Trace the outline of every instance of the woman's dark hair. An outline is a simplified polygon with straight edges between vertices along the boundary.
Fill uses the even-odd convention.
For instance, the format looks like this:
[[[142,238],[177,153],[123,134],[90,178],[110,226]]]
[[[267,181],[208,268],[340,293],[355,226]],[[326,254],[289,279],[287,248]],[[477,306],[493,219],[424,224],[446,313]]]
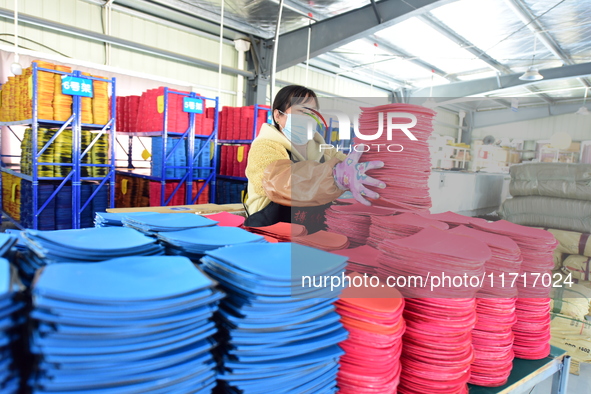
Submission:
[[[308,99],[313,98],[315,102],[315,106],[318,107],[318,99],[314,91],[303,86],[297,85],[290,85],[281,89],[277,94],[273,102],[272,111],[276,109],[284,113],[292,106],[298,104],[308,101]],[[278,128],[280,127],[275,120],[274,115],[273,117],[274,125]]]

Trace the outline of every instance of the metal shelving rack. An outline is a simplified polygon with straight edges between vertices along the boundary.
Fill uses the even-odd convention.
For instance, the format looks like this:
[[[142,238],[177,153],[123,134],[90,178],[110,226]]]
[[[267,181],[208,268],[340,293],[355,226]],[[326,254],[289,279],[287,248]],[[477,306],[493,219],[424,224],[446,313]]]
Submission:
[[[119,132],[117,136],[142,137],[162,137],[162,169],[161,176],[149,175],[150,170],[144,171],[149,173],[142,173],[134,168],[132,164],[131,143],[126,154],[128,158],[128,169],[117,168],[117,174],[125,175],[160,182],[160,205],[167,206],[183,185],[186,184],[186,193],[185,200],[186,204],[195,204],[198,199],[208,185],[210,185],[210,202],[215,203],[216,190],[217,152],[212,148],[211,166],[207,167],[195,166],[195,162],[202,154],[207,143],[217,146],[217,136],[219,117],[219,98],[209,98],[193,93],[183,93],[164,87],[164,97],[163,126],[162,131],[150,132]],[[189,128],[183,133],[168,131],[169,104],[169,94],[173,94],[203,100],[203,108],[205,112],[205,102],[215,102],[214,127],[210,136],[195,135],[195,113],[189,113]],[[184,149],[185,140],[188,146],[186,166],[168,166],[167,162],[177,149]],[[166,176],[168,169],[186,169],[185,175],[180,178]],[[210,170],[210,175],[206,178],[193,178],[194,170]],[[170,196],[166,197],[166,182],[175,181],[179,183],[172,192]],[[193,181],[203,181],[204,183],[193,199]],[[168,137],[179,137],[171,151],[167,153]],[[206,141],[197,153],[195,151],[195,137]]]
[[[256,137],[257,129],[258,117],[258,113],[260,109],[265,110],[269,113],[271,110],[270,106],[254,104],[254,117],[252,133],[252,139],[246,140],[218,140],[217,145],[218,149],[221,149],[221,145],[228,144],[251,144]],[[239,177],[224,175],[217,175],[218,179],[230,180],[243,182],[247,182],[247,177]]]
[[[7,167],[3,160],[0,164],[0,171],[10,174],[32,183],[32,195],[33,199],[32,216],[32,228],[37,230],[39,216],[48,205],[54,199],[67,183],[72,183],[72,229],[80,229],[80,215],[92,201],[102,187],[109,183],[109,207],[114,208],[115,188],[115,154],[116,90],[116,78],[106,79],[82,75],[80,71],[74,71],[70,73],[38,67],[36,62],[32,62],[32,118],[13,122],[1,122],[0,126],[11,126],[15,125],[32,126],[32,175],[23,174]],[[111,91],[111,116],[108,122],[104,125],[82,123],[81,114],[81,96],[72,96],[72,114],[66,122],[38,118],[38,71],[74,77],[110,83]],[[41,155],[68,126],[72,129],[72,163],[49,163],[39,162]],[[80,163],[103,134],[109,134],[110,164],[100,164]],[[38,177],[38,169],[39,165],[54,166],[67,166],[73,168],[66,177]],[[44,203],[39,208],[39,181],[62,181]],[[38,130],[41,125],[52,127],[59,126],[59,129],[45,145],[38,151]],[[105,167],[109,170],[105,177],[81,177],[81,167]],[[82,201],[81,194],[82,181],[100,181],[99,185],[86,201]],[[93,129],[96,135],[86,149],[82,152],[82,128]],[[20,222],[11,217],[2,208],[2,214],[5,216],[19,228],[24,228]]]

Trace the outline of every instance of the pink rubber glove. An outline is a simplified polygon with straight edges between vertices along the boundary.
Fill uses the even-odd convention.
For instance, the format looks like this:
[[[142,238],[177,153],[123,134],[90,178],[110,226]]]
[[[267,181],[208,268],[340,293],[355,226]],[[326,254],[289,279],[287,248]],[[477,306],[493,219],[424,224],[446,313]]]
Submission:
[[[381,188],[385,188],[387,184],[366,175],[366,171],[383,167],[384,163],[381,161],[374,161],[359,163],[358,162],[363,152],[352,151],[343,162],[337,164],[333,169],[333,175],[338,187],[342,190],[350,190],[357,201],[367,206],[372,204],[363,197],[366,196],[373,199],[379,199],[379,194],[365,187],[364,185],[372,186]]]

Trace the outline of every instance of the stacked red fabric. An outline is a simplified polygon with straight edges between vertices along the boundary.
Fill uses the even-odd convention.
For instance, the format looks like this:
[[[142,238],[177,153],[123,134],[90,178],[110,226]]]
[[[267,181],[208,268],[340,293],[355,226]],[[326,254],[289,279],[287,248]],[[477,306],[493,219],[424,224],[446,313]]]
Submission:
[[[325,213],[325,222],[329,231],[347,236],[350,242],[350,246],[354,247],[366,244],[370,233],[370,226],[372,221],[372,217],[376,217],[386,215],[391,215],[396,212],[392,209],[373,206],[366,206],[360,203],[356,202],[354,204],[332,205]]]
[[[184,205],[188,205],[192,204],[192,201],[186,201],[186,183],[184,182],[167,205],[169,206]],[[160,182],[152,181],[150,183],[150,206],[161,206],[161,188],[162,186]],[[204,189],[194,204],[205,204],[209,203],[209,185],[206,185]],[[178,185],[178,181],[168,181],[165,186],[165,201],[170,197]],[[204,182],[202,181],[193,181],[192,196],[194,199],[203,186]]]
[[[331,251],[349,248],[349,242],[346,236],[322,230],[321,230],[311,234],[292,237],[292,242],[326,251]]]
[[[358,247],[347,249],[331,251],[332,253],[343,256],[348,258],[347,270],[375,276],[378,274],[379,265],[377,262],[379,251],[368,245],[364,245]]]
[[[404,301],[401,295],[395,288],[362,288],[348,287],[343,292],[340,299],[336,304],[336,310],[341,316],[342,325],[349,331],[349,339],[339,344],[346,353],[340,359],[340,366],[338,377],[339,392],[345,394],[378,393],[387,394],[396,393],[400,377],[401,367],[399,359],[402,349],[402,336],[405,330],[405,323],[402,315],[404,307]],[[348,275],[352,280],[363,279],[358,273]]]
[[[378,249],[383,239],[399,239],[413,235],[422,230],[429,227],[433,227],[442,230],[446,230],[450,227],[446,223],[431,219],[412,213],[404,213],[394,216],[372,216],[371,220],[370,235],[368,239],[368,244]]]
[[[297,224],[288,223],[284,222],[279,222],[273,225],[260,227],[252,227],[244,226],[243,228],[250,232],[262,235],[268,240],[271,238],[277,240],[281,242],[290,242],[293,237],[303,236],[307,234],[307,230],[305,226]]]
[[[515,357],[527,359],[540,359],[548,356],[550,349],[550,300],[549,296],[552,276],[551,271],[554,265],[553,260],[553,253],[558,243],[552,234],[542,229],[536,229],[501,220],[496,222],[483,224],[473,224],[474,228],[485,231],[510,237],[516,242],[520,249],[523,259],[520,275],[515,282],[518,288],[518,298],[516,302],[516,309],[517,321],[512,328],[515,336],[513,349]],[[506,282],[514,280],[506,278],[505,285],[510,285]]]
[[[472,333],[475,358],[471,368],[471,377],[469,383],[491,387],[505,384],[511,372],[514,355],[512,348],[514,336],[512,329],[516,321],[515,306],[517,291],[516,287],[502,287],[500,281],[501,275],[509,277],[520,272],[522,259],[519,247],[511,238],[465,227],[459,226],[449,231],[455,234],[462,235],[485,242],[491,248],[492,256],[485,264],[485,279],[481,288],[477,294],[477,311],[478,321]]]
[[[461,394],[468,393],[467,383],[470,377],[470,366],[474,357],[471,332],[476,322],[476,300],[472,298],[451,298],[447,299],[435,298],[407,299],[404,312],[407,328],[403,338],[403,350],[401,358],[402,370],[400,385],[397,393],[406,394],[435,394],[439,393],[452,394]]]
[[[432,227],[428,227],[407,238],[393,239],[385,238],[380,244],[380,253],[377,260],[380,265],[380,275],[384,277],[391,275],[397,278],[401,277],[409,279],[406,284],[397,283],[406,297],[439,297],[470,298],[474,297],[478,289],[477,285],[464,279],[460,280],[456,277],[483,277],[485,262],[492,257],[490,248],[483,242],[478,240],[471,240],[466,243],[466,237]],[[441,279],[438,283],[437,278]]]
[[[449,211],[441,213],[433,214],[426,212],[420,212],[419,214],[427,218],[444,222],[448,224],[450,229],[462,225],[470,227],[472,223],[486,223],[487,221],[483,219],[466,216],[462,215]]]
[[[201,215],[218,222],[217,226],[228,227],[240,227],[244,224],[245,218],[242,216],[237,215],[227,212],[221,212],[207,215]]]
[[[246,177],[246,173],[245,173],[250,145],[246,144],[241,145],[222,145],[220,152],[220,167],[219,171],[220,175],[224,175],[238,177]]]
[[[368,171],[368,175],[379,179],[387,185],[385,189],[373,189],[380,195],[379,199],[372,201],[374,205],[395,207],[401,210],[416,211],[427,211],[431,206],[431,200],[429,192],[428,181],[431,171],[431,161],[428,140],[433,130],[433,119],[436,113],[432,110],[421,106],[406,104],[391,104],[363,109],[359,119],[359,130],[362,135],[375,135],[377,130],[382,129],[382,135],[377,139],[369,142],[355,137],[355,148],[360,151],[365,148],[356,146],[362,143],[369,146],[370,150],[363,154],[362,161],[368,161],[379,160],[385,163],[384,168]],[[388,132],[388,124],[411,125],[412,119],[408,116],[415,116],[417,121],[416,125],[407,129],[418,140],[410,140],[408,136],[399,129],[395,129]],[[397,113],[390,119],[389,113]]]

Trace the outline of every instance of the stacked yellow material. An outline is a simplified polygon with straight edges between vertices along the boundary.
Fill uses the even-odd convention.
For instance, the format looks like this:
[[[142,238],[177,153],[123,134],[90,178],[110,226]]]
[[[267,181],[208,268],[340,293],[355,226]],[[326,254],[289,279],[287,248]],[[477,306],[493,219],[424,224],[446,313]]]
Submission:
[[[62,94],[62,90],[61,86],[62,76],[61,74],[54,74],[54,93],[53,100],[54,120],[59,121],[66,121],[72,114],[72,96]],[[56,65],[55,70],[69,73],[73,72],[71,68],[66,66],[62,66]]]
[[[85,124],[93,124],[93,122],[92,97],[81,97],[81,122]],[[82,73],[83,76],[91,76],[91,74],[87,73]]]
[[[32,128],[26,128],[23,139],[21,143],[21,173],[28,175],[32,175]],[[44,146],[52,137],[58,129],[54,129],[38,128],[37,145],[37,153],[39,153]],[[40,156],[38,162],[41,163],[54,163],[54,145],[53,143],[47,147]],[[38,165],[38,177],[54,177],[55,166],[46,164],[44,165]]]
[[[58,136],[54,141],[53,146],[53,162],[58,163],[72,163],[72,129],[64,129]],[[65,177],[69,174],[73,167],[67,166],[54,166],[54,177]]]
[[[2,208],[9,216],[18,221],[20,220],[20,206],[21,200],[20,196],[21,186],[21,178],[15,176],[7,173],[2,173]]]
[[[103,134],[93,146],[92,150],[88,153],[91,155],[91,162],[94,164],[102,164],[104,165],[108,163],[108,151],[109,143],[107,134]],[[102,177],[106,176],[108,171],[107,167],[92,167],[92,177]]]
[[[92,110],[94,124],[104,125],[108,122],[110,118],[109,113],[109,97],[108,90],[109,86],[108,82],[104,81],[99,81],[93,80],[93,87]],[[99,76],[95,76],[99,78],[104,78]]]
[[[54,120],[53,100],[55,87],[55,74],[44,71],[38,71],[37,76],[38,111],[38,119],[47,120]],[[44,61],[35,60],[34,62],[37,63],[37,67],[48,69],[55,69],[55,65]]]

